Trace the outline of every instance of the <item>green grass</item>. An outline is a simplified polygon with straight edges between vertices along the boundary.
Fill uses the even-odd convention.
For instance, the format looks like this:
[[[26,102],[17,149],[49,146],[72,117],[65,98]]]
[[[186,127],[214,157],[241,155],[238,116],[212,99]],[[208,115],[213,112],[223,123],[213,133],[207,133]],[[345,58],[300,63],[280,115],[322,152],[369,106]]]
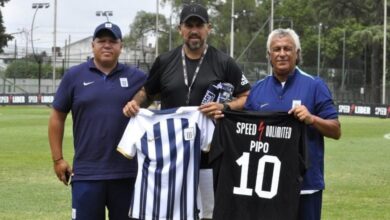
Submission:
[[[38,220],[70,219],[71,214],[70,197],[70,188],[66,187],[57,180],[53,170],[47,136],[47,127],[50,110],[48,107],[21,107],[17,106],[9,107],[0,106],[0,219],[5,220],[35,219]],[[73,151],[71,141],[71,125],[68,123],[66,127],[65,142],[65,154],[66,158],[71,159],[71,155]]]
[[[328,219],[332,220],[337,219],[366,220],[370,219],[375,220],[390,219],[390,140],[384,138],[384,135],[390,133],[390,120],[386,119],[342,116],[340,120],[342,125],[342,138],[338,141],[327,139],[326,144],[325,172],[326,188],[324,192],[323,219]]]
[[[53,171],[47,137],[47,124],[50,112],[49,107],[21,106],[0,106],[0,220],[18,220],[22,219],[35,220],[54,220],[70,219],[71,213],[71,200],[70,189],[58,181]],[[325,164],[326,188],[324,192],[323,213],[323,220],[375,220],[390,219],[390,140],[386,140],[383,136],[390,132],[390,119],[384,119],[344,116],[340,118],[342,125],[342,138],[338,141],[326,139],[326,157]],[[68,119],[65,134],[65,159],[71,160],[73,152],[71,123]]]

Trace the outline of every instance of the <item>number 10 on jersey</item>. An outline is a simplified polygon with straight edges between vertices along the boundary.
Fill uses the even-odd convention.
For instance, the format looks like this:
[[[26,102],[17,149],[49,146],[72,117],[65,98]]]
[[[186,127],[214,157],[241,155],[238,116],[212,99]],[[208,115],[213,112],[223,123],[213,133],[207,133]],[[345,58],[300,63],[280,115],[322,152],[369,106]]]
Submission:
[[[258,160],[258,165],[256,175],[255,191],[257,195],[261,198],[265,198],[270,199],[274,197],[277,193],[279,182],[281,163],[279,159],[275,156],[265,155]],[[248,175],[250,159],[250,155],[248,152],[244,152],[240,158],[235,161],[241,167],[240,186],[233,188],[233,193],[239,195],[252,196],[254,190],[248,187]],[[263,184],[265,167],[266,163],[271,163],[274,165],[273,170],[271,186],[270,191],[263,190]]]

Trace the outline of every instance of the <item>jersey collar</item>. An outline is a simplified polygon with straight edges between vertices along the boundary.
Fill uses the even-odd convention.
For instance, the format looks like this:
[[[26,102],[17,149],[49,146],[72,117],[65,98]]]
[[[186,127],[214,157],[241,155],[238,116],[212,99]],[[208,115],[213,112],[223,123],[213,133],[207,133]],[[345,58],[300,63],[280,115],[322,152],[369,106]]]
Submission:
[[[286,82],[284,86],[285,87],[292,83],[296,78],[299,73],[297,68],[296,67],[292,73],[288,75]],[[276,78],[274,74],[272,74],[274,84],[280,85],[281,87],[281,82]]]
[[[121,63],[118,62],[116,66],[112,71],[107,77],[109,77],[116,74],[118,72],[122,71],[125,67],[125,65]],[[94,72],[98,72],[98,73],[106,75],[103,73],[98,69],[97,68],[94,62],[93,63],[93,58],[91,58],[87,61],[88,65],[88,66],[90,70],[94,70]]]

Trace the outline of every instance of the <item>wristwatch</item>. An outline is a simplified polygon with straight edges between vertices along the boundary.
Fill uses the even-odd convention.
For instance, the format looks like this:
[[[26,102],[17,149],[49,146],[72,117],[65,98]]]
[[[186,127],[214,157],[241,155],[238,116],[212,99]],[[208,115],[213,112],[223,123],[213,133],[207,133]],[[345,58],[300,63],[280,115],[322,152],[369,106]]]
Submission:
[[[227,110],[231,110],[230,106],[226,103],[223,103],[223,109],[221,110],[226,111]]]

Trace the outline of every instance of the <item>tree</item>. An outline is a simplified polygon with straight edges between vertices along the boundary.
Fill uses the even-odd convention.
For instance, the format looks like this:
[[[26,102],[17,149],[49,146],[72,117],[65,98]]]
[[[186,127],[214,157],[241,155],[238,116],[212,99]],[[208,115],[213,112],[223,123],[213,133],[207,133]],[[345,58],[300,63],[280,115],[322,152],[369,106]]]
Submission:
[[[355,57],[367,57],[361,54],[367,53],[371,55],[367,58],[369,61],[369,79],[371,86],[371,91],[374,102],[379,103],[380,101],[380,87],[381,75],[380,68],[383,62],[381,55],[381,48],[383,40],[383,0],[357,0],[352,2],[348,0],[331,0],[325,1],[317,0],[313,0],[313,3],[317,5],[316,8],[319,15],[326,16],[329,22],[336,27],[342,27],[345,29],[350,29],[351,36],[349,41],[353,44],[349,46],[355,51],[351,55]]]
[[[203,5],[208,9],[210,18],[209,19],[212,25],[213,29],[212,33],[210,34],[208,42],[225,53],[229,54],[230,50],[231,16],[231,0],[217,0],[219,1],[201,0],[194,1],[188,0],[163,0],[161,4],[170,4],[174,11],[180,13],[181,10],[184,4],[191,2],[196,2]],[[235,0],[235,11],[234,42],[234,57],[236,58],[241,54],[258,31],[263,27],[269,17],[265,12],[266,8],[262,6],[256,7],[256,2],[253,0]],[[244,55],[241,61],[255,61],[257,62],[265,59],[266,54],[264,49],[265,45],[264,35],[260,35],[256,39],[248,51]],[[259,50],[264,52],[259,52]]]
[[[39,70],[38,72],[39,67],[38,63],[34,61],[21,60],[18,60],[14,61],[8,65],[6,70],[5,71],[5,77],[8,78],[26,78],[37,79],[39,76]],[[48,64],[43,64],[41,68],[41,78],[49,79],[52,75],[52,66]]]
[[[0,12],[0,53],[4,52],[3,51],[3,48],[6,46],[8,41],[13,39],[13,37],[9,34],[5,33],[5,28],[3,24],[3,17],[1,11]],[[0,0],[0,7],[4,7],[4,4],[10,0]]]
[[[130,26],[130,34],[125,36],[123,40],[125,47],[134,48],[140,48],[142,51],[144,62],[146,62],[146,49],[145,51],[146,45],[146,35],[149,33],[154,33],[156,28],[155,26],[156,22],[156,14],[143,11],[139,11],[136,16],[133,22]],[[168,28],[166,22],[166,18],[160,14],[159,17],[159,26],[158,28],[159,32],[168,33]]]

